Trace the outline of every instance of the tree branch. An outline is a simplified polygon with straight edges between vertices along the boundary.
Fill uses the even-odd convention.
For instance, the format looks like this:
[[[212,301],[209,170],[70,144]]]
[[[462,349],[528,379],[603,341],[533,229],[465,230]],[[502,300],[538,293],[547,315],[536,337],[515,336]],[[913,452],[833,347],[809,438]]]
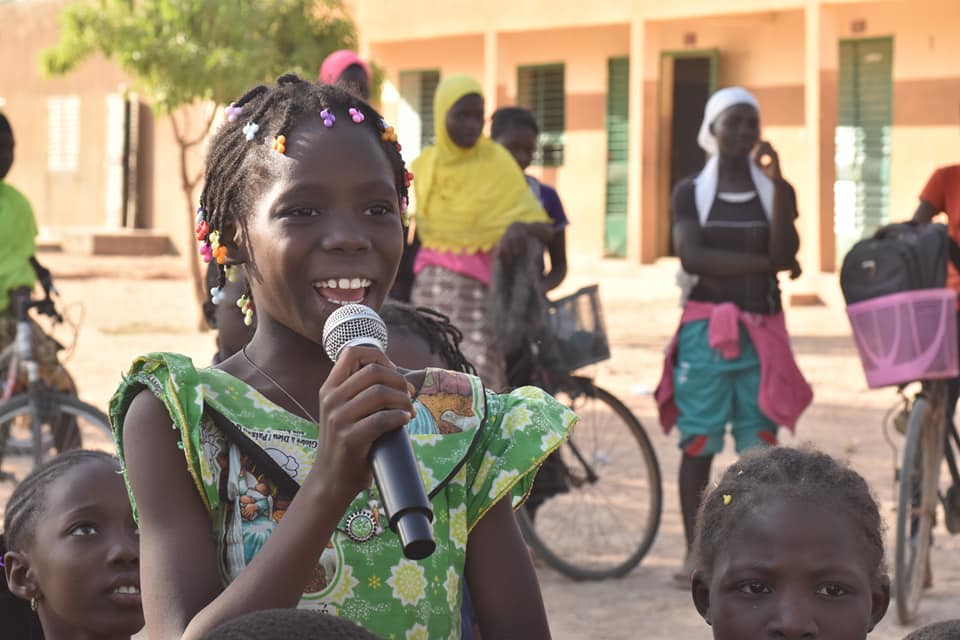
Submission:
[[[175,138],[178,143],[181,147],[185,147],[186,143],[181,132],[177,122],[175,112],[171,112],[170,117]]]
[[[204,127],[200,135],[194,139],[185,143],[186,148],[190,148],[203,142],[207,137],[213,125],[217,112],[217,106],[214,104],[210,114],[207,119]]]

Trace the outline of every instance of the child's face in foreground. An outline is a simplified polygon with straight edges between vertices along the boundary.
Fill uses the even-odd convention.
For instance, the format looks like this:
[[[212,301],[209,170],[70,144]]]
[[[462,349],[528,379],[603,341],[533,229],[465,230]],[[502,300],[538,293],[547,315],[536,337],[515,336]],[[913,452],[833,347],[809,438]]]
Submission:
[[[769,500],[746,516],[716,555],[710,572],[697,571],[694,576],[693,597],[699,612],[712,627],[714,639],[819,638],[834,640],[862,640],[885,613],[889,600],[889,581],[887,577],[875,578],[875,566],[864,537],[852,517],[843,515],[835,503],[815,504],[806,499]]]
[[[344,303],[360,303],[379,309],[396,276],[403,245],[403,233],[393,169],[387,155],[367,124],[356,124],[346,117],[339,117],[334,126],[327,129],[319,117],[304,118],[286,136],[286,154],[275,159],[280,168],[267,190],[256,202],[248,222],[250,256],[246,271],[262,326],[263,313],[295,332],[321,344],[324,320]]]
[[[118,466],[108,461],[89,460],[69,469],[48,488],[46,506],[38,523],[33,544],[28,553],[30,573],[40,593],[39,614],[47,637],[72,637],[83,630],[86,637],[127,637],[139,631],[144,623],[139,588],[139,536]]]

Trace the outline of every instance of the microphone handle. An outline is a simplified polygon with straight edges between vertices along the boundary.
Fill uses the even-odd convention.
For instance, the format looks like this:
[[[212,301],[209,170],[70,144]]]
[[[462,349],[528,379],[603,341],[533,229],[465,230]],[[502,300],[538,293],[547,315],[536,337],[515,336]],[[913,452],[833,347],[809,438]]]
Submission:
[[[373,443],[370,457],[373,474],[386,512],[390,528],[399,536],[405,558],[420,560],[432,554],[436,546],[432,529],[433,511],[422,482],[417,463],[407,431],[403,426],[381,436]]]

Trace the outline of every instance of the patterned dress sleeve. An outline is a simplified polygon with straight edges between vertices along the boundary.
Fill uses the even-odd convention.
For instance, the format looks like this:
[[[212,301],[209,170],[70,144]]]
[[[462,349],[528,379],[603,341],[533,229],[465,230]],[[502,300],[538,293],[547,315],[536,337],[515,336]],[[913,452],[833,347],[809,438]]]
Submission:
[[[203,396],[198,373],[190,359],[182,355],[170,353],[152,353],[136,358],[110,402],[109,414],[117,451],[135,517],[137,517],[136,505],[127,478],[123,437],[123,423],[132,400],[144,389],[149,389],[165,406],[171,418],[173,429],[179,433],[179,447],[184,451],[188,470],[208,511],[212,509],[217,497],[216,492],[203,482],[200,461],[200,422],[203,412]]]
[[[510,494],[513,508],[518,508],[526,498],[540,465],[568,436],[577,419],[575,414],[542,390],[535,387],[522,387],[508,394],[497,395],[487,391],[486,398],[487,406],[486,421],[467,460],[467,522],[469,531],[501,499]]]

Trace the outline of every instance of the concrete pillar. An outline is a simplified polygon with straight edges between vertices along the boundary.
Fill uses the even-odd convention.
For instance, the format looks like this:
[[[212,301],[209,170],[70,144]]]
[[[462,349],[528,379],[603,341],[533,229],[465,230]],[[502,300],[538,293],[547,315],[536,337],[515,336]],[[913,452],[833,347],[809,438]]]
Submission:
[[[499,64],[498,51],[498,39],[496,30],[487,30],[484,34],[484,71],[483,84],[485,100],[485,106],[486,116],[490,117],[497,107],[497,93]]]
[[[648,218],[655,215],[654,211],[643,212],[644,197],[643,188],[644,136],[653,134],[644,130],[644,103],[645,31],[645,23],[642,17],[636,16],[631,20],[629,59],[629,125],[627,231],[627,259],[634,263],[653,261],[654,256],[649,254],[647,247],[654,245],[655,239],[651,236],[655,233],[654,220],[644,221],[644,212]]]
[[[806,188],[798,195],[800,214],[798,225],[802,241],[800,260],[806,272],[835,271],[833,219],[833,188],[835,176],[834,159],[834,138],[837,119],[837,43],[835,15],[830,7],[821,6],[821,0],[807,0],[805,10],[805,133],[807,141],[806,174]]]

